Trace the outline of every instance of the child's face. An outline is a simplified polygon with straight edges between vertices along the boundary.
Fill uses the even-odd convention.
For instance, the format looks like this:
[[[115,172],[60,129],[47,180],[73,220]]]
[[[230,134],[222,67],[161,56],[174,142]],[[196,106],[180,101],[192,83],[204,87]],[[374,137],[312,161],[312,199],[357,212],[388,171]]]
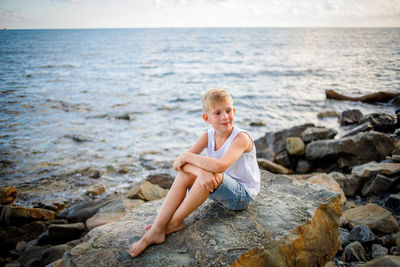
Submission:
[[[210,107],[207,113],[203,114],[203,118],[207,123],[211,124],[213,128],[217,131],[228,132],[232,130],[233,126],[235,113],[235,109],[233,106],[232,102],[228,100],[222,102],[220,102],[215,105],[212,107]]]

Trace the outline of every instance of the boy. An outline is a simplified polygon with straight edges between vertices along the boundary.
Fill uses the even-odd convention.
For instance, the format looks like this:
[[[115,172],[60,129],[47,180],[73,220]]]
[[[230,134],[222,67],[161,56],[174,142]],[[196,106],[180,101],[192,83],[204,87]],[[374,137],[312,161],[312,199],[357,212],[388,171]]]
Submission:
[[[178,173],[167,195],[156,219],[153,224],[146,227],[146,232],[140,240],[132,244],[129,251],[132,257],[136,257],[150,245],[164,243],[165,235],[179,230],[184,227],[184,219],[209,197],[219,202],[227,208],[233,210],[241,210],[246,208],[259,192],[260,184],[260,174],[257,163],[254,143],[247,133],[233,126],[235,113],[231,96],[224,90],[214,88],[206,92],[201,99],[204,112],[203,119],[213,127],[205,132],[190,149],[179,156],[173,163],[173,167]],[[206,147],[208,151],[208,156],[199,155]]]

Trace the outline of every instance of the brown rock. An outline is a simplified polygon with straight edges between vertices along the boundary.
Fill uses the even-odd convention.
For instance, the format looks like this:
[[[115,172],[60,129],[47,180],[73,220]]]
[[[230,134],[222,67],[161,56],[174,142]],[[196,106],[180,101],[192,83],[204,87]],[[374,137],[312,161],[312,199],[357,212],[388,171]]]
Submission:
[[[6,206],[0,205],[0,224],[13,225],[19,225],[29,223],[35,221],[43,221],[54,220],[56,216],[55,212],[49,210],[34,208],[30,208],[10,206]]]
[[[290,137],[286,139],[286,150],[288,151],[289,155],[295,156],[299,156],[304,155],[305,151],[305,145],[303,141],[300,137]]]
[[[367,263],[362,265],[362,267],[399,267],[400,265],[400,256],[387,255],[382,257],[381,257],[368,262]]]
[[[147,181],[141,182],[143,183],[138,184],[132,188],[129,192],[127,196],[129,198],[137,199],[141,199],[145,201],[150,201],[159,199],[163,198],[167,195],[168,191],[167,189],[164,189],[157,185],[155,185]]]
[[[350,262],[353,261],[366,261],[366,252],[364,248],[360,242],[356,241],[355,241],[346,246],[346,248],[345,248],[341,258],[344,261]]]
[[[289,174],[293,173],[292,171],[278,164],[272,162],[266,159],[257,159],[258,164],[260,168],[271,172],[277,174]]]
[[[353,197],[359,194],[360,191],[365,179],[358,177],[354,175],[345,174],[338,172],[333,172],[329,173],[339,184],[346,196]]]
[[[16,188],[14,187],[5,187],[0,189],[0,205],[12,205],[16,198],[17,198],[18,192]]]
[[[366,205],[351,209],[345,211],[343,215],[345,216],[348,221],[350,225],[361,225],[365,224],[375,233],[386,233],[388,234],[396,232],[400,229],[397,223],[390,212],[385,209],[380,207],[375,204],[368,204]]]
[[[330,118],[339,118],[339,114],[336,111],[332,110],[330,111],[326,111],[318,113],[317,116],[319,119]]]
[[[346,197],[338,182],[336,182],[334,178],[331,176],[327,174],[321,173],[323,174],[318,174],[311,177],[305,182],[315,184],[320,184],[325,186],[329,189],[340,194],[342,199],[341,199],[343,203],[346,202]]]
[[[147,176],[146,181],[148,181],[153,184],[158,185],[163,188],[166,189],[170,189],[174,181],[174,178],[170,175],[166,173],[161,173],[163,174],[156,174]]]
[[[106,191],[106,189],[104,185],[102,184],[97,184],[95,185],[94,185],[88,189],[85,193],[87,195],[91,195],[89,194],[96,195],[100,195]]]

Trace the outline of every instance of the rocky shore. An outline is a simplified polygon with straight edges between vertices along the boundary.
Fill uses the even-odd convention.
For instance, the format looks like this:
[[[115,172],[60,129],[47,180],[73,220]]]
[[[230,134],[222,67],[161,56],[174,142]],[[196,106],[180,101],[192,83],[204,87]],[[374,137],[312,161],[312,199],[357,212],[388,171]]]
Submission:
[[[229,211],[209,200],[186,220],[186,226],[182,231],[169,235],[165,243],[150,247],[136,259],[132,260],[127,252],[130,244],[144,233],[144,226],[153,221],[173,179],[170,175],[152,175],[145,181],[132,187],[127,194],[105,194],[107,189],[100,184],[94,184],[85,190],[81,199],[75,203],[44,203],[38,209],[12,205],[22,192],[12,187],[0,188],[0,231],[1,245],[0,266],[165,266],[169,265],[202,266],[400,266],[400,125],[400,114],[370,114],[365,116],[355,109],[339,113],[329,112],[318,114],[321,119],[327,116],[337,116],[343,133],[339,137],[337,131],[310,124],[301,125],[275,132],[268,133],[256,141],[259,165],[262,170],[262,187],[259,195],[246,211],[238,212]],[[79,176],[97,180],[100,174],[95,170],[87,170]]]

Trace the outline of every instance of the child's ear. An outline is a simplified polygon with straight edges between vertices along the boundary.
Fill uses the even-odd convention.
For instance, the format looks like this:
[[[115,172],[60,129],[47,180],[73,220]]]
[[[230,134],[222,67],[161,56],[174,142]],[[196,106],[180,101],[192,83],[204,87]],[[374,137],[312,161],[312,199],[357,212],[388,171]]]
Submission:
[[[234,107],[233,110],[234,116],[236,113],[236,109]]]
[[[208,115],[204,113],[202,116],[203,120],[208,123],[209,123],[208,116]]]

